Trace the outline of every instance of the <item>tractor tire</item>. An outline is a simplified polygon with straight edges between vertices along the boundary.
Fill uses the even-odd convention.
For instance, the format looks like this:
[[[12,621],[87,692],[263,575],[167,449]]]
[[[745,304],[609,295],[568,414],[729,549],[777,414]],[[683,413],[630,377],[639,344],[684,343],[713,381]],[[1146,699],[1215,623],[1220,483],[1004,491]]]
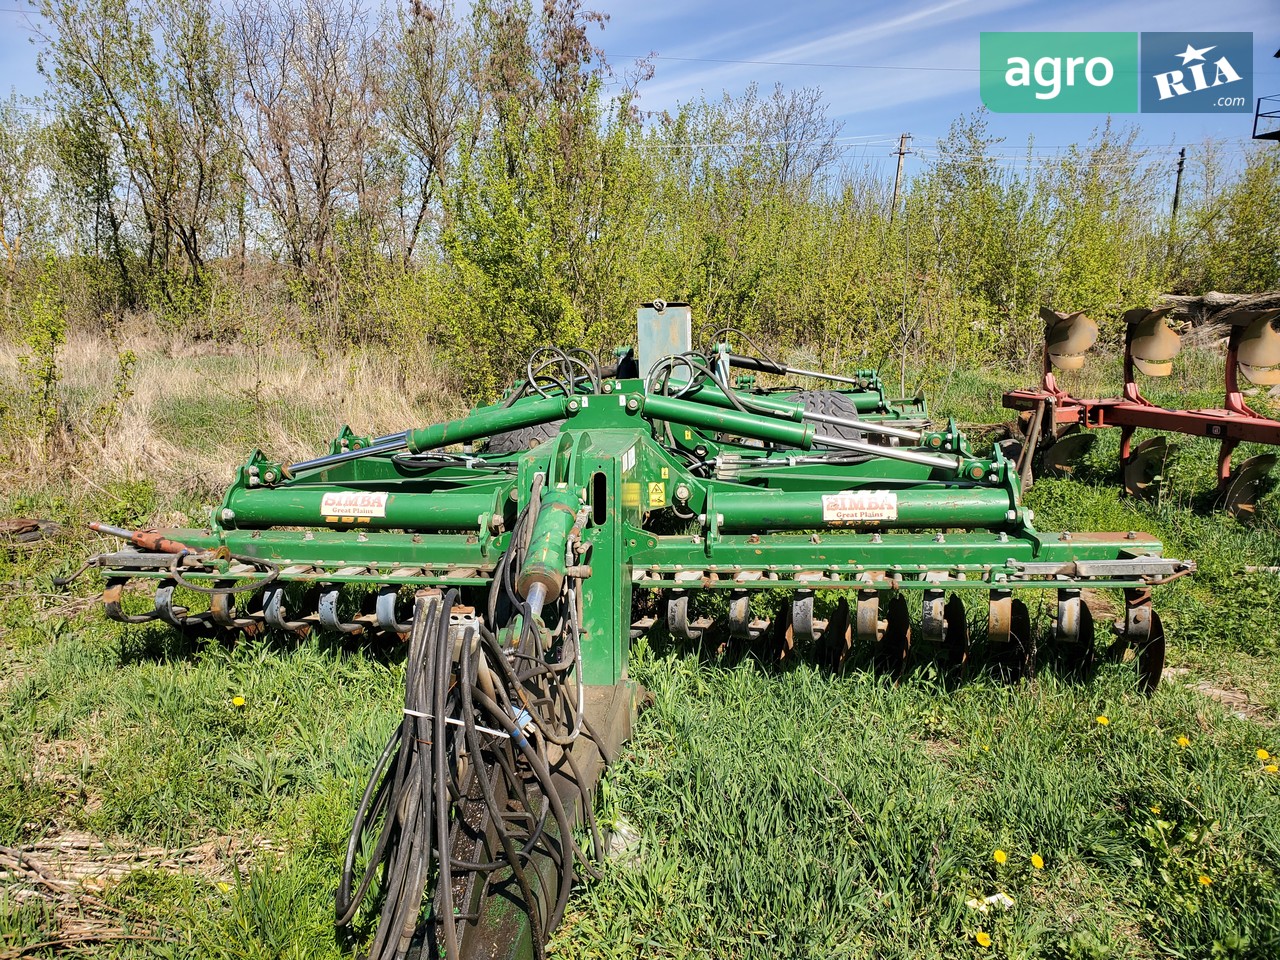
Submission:
[[[539,424],[494,435],[488,441],[484,449],[484,453],[497,455],[521,452],[537,446],[555,437],[564,421],[558,420],[550,423]]]
[[[852,402],[844,395],[837,391],[829,390],[807,390],[788,395],[785,399],[804,404],[806,410],[828,416],[859,420],[858,413]],[[867,436],[864,431],[848,426],[812,421],[807,418],[802,422],[811,423],[816,428],[817,432],[847,440],[867,442]]]

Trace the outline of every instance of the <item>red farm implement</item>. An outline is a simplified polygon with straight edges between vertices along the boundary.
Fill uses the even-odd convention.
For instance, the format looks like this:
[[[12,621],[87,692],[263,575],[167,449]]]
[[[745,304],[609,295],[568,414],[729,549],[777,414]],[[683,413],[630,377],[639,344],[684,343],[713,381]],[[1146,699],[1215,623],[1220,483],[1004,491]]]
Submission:
[[[1121,430],[1120,455],[1124,489],[1132,496],[1145,496],[1159,479],[1169,448],[1164,435],[1133,445],[1133,434],[1139,427],[1218,440],[1217,495],[1227,510],[1243,520],[1253,516],[1262,483],[1277,460],[1274,453],[1259,454],[1232,467],[1232,454],[1241,442],[1280,445],[1280,422],[1250,409],[1244,398],[1240,377],[1257,386],[1280,385],[1280,335],[1274,327],[1280,310],[1233,310],[1212,319],[1227,332],[1222,406],[1204,409],[1173,409],[1155,403],[1143,396],[1137,376],[1168,377],[1182,346],[1182,338],[1166,321],[1173,308],[1128,310],[1124,315],[1124,381],[1121,396],[1081,400],[1059,386],[1054,371],[1079,371],[1099,332],[1096,324],[1081,312],[1061,313],[1044,308],[1040,314],[1046,325],[1041,387],[1006,392],[1003,406],[1018,411],[1024,442],[1018,465],[1025,482],[1029,480],[1033,459],[1038,456],[1046,473],[1070,474],[1096,436],[1089,431],[1114,426]]]

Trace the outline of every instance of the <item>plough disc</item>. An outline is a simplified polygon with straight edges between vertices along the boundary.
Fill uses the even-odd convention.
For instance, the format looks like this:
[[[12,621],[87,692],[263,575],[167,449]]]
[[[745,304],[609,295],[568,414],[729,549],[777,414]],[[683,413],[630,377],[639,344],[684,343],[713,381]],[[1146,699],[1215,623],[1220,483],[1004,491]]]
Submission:
[[[1127,321],[1135,312],[1143,316],[1132,329],[1130,343],[1131,353],[1135,366],[1146,375],[1155,377],[1168,375],[1172,370],[1172,361],[1181,351],[1181,337],[1168,326],[1165,318],[1172,308],[1164,308],[1153,311],[1131,311],[1125,315]]]
[[[1081,311],[1073,313],[1061,313],[1044,307],[1039,314],[1046,323],[1046,353],[1053,366],[1065,371],[1079,370],[1084,366],[1086,353],[1096,341],[1098,333],[1098,325]]]
[[[1048,475],[1060,477],[1069,477],[1074,475],[1080,462],[1091,449],[1097,438],[1096,433],[1080,431],[1078,427],[1074,427],[1053,441],[1046,447],[1042,455],[1042,468]]]
[[[1256,515],[1257,500],[1261,494],[1266,481],[1277,460],[1277,454],[1262,454],[1245,460],[1233,469],[1224,495],[1224,507],[1232,516],[1242,521],[1251,521]]]
[[[1123,481],[1126,494],[1133,497],[1144,498],[1153,495],[1157,485],[1162,477],[1169,452],[1167,439],[1161,435],[1149,439],[1135,447],[1123,468],[1124,476]]]
[[[1280,335],[1272,325],[1280,311],[1250,311],[1231,315],[1242,320],[1248,318],[1247,326],[1241,335],[1237,353],[1237,360],[1240,370],[1250,382],[1260,385],[1271,385],[1280,384]]]

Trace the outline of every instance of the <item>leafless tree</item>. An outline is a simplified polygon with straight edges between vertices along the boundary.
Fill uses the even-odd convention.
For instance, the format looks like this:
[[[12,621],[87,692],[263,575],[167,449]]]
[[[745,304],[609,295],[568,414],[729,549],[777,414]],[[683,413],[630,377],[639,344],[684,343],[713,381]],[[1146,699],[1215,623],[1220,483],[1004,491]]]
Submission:
[[[239,0],[232,16],[239,88],[236,103],[243,154],[249,168],[251,193],[274,221],[275,232],[287,261],[313,284],[335,280],[340,250],[340,231],[350,226],[367,238],[379,218],[385,198],[385,183],[379,175],[386,146],[380,128],[382,93],[377,64],[378,51],[368,15],[355,0],[307,0],[279,5],[271,0]]]
[[[472,67],[475,55],[471,35],[455,17],[450,0],[416,0],[406,9],[398,9],[388,20],[383,32],[390,35],[386,68],[387,114],[396,136],[404,146],[408,170],[401,205],[401,246],[404,263],[410,263],[430,216],[446,217],[448,207],[441,202],[448,188],[456,149],[464,135],[475,141],[477,104]]]

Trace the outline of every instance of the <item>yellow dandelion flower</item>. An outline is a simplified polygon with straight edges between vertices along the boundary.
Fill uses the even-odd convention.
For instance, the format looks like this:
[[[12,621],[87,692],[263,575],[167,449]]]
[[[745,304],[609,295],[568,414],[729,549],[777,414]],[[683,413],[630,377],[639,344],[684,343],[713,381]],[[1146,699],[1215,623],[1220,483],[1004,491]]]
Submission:
[[[1275,773],[1280,771],[1280,766],[1276,766],[1278,765],[1273,763],[1271,764],[1267,764],[1264,768],[1265,771],[1269,773]]]
[[[1162,810],[1161,806],[1159,804],[1155,804],[1150,807],[1150,811],[1154,814],[1160,814]]]
[[[1206,875],[1202,874],[1198,878],[1199,883],[1204,886],[1210,886],[1213,882],[1212,878]]]
[[[1044,868],[1044,859],[1037,853],[1033,853],[1030,858],[1030,861],[1034,869],[1039,870]]]
[[[224,881],[217,882],[217,887],[221,892],[226,893],[230,892],[231,888],[230,884]]]
[[[1109,724],[1110,722],[1109,718],[1105,715],[1100,715],[1096,717],[1096,723],[1100,725],[1105,726]]]
[[[1268,760],[1270,756],[1269,752],[1263,748],[1257,748],[1256,755],[1259,760],[1262,761]]]
[[[993,858],[997,864],[1004,864],[1007,860],[1007,853],[1001,849],[997,849],[994,851]]]
[[[232,705],[237,708],[243,708],[247,702],[243,696],[237,695],[232,698]]]
[[[1184,735],[1182,735],[1177,738],[1175,742],[1179,747],[1184,748],[1189,747],[1191,742],[1189,738]]]
[[[979,931],[975,933],[975,939],[980,946],[984,947],[990,947],[992,942],[991,936],[986,931]]]
[[[981,748],[983,752],[989,752],[990,749],[988,744],[983,744]]]

